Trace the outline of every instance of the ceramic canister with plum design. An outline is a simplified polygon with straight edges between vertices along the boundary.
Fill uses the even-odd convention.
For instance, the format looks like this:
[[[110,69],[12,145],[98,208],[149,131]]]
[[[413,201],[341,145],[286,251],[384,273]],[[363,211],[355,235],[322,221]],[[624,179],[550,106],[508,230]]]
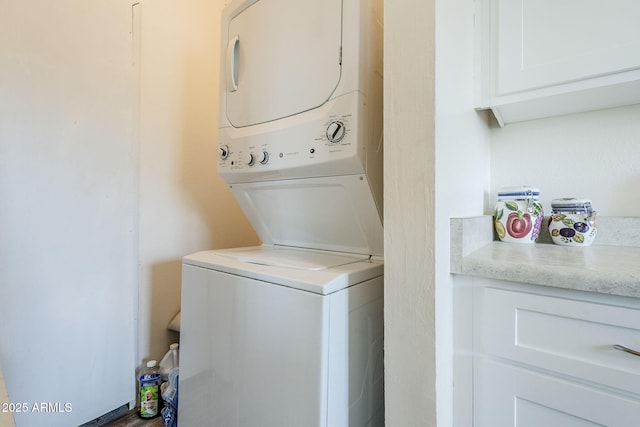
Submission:
[[[534,243],[540,232],[543,219],[543,209],[539,199],[540,194],[539,189],[527,186],[519,187],[506,187],[501,189],[498,194],[498,200],[494,214],[494,224],[496,232],[501,241],[507,242],[528,243]]]
[[[591,201],[586,199],[566,198],[552,200],[551,205],[552,210],[549,219],[549,232],[554,243],[567,246],[589,246],[593,241],[597,233],[596,216],[596,212],[592,210]]]

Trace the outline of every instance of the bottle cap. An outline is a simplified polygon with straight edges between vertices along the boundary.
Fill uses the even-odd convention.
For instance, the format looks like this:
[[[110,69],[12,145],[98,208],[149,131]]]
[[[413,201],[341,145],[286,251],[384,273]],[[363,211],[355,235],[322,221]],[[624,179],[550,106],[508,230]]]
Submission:
[[[499,190],[498,195],[499,198],[513,197],[516,198],[525,198],[540,197],[540,191],[538,188],[525,185],[524,186],[510,187],[504,187]]]
[[[148,368],[152,368],[156,366],[157,361],[155,360],[152,360],[148,361],[146,365]]]
[[[561,198],[557,199],[552,199],[551,204],[552,211],[559,213],[560,212],[591,213],[592,211],[591,201],[589,199],[567,198]]]

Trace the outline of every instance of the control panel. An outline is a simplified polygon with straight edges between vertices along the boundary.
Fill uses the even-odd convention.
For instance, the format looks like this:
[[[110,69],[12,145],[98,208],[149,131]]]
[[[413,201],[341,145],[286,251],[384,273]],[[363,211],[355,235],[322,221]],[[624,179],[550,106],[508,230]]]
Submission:
[[[257,145],[256,139],[248,138],[226,138],[221,134],[221,143],[218,150],[218,169],[221,174],[249,174],[262,172],[277,171],[294,168],[305,168],[309,170],[309,166],[316,165],[330,168],[329,164],[355,158],[357,147],[357,128],[355,124],[356,118],[349,115],[332,115],[323,121],[315,121],[301,128],[291,129],[292,134],[283,136],[283,131],[279,129],[278,138],[270,138],[269,132],[265,132]]]

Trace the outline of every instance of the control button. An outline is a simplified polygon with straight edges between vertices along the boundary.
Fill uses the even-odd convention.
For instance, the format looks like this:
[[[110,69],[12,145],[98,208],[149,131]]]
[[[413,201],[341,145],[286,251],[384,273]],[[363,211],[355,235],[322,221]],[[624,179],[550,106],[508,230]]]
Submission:
[[[331,142],[334,143],[340,142],[344,137],[346,133],[346,128],[343,122],[337,121],[332,121],[328,126],[326,132],[327,139]]]
[[[267,164],[269,160],[269,153],[265,151],[264,150],[261,154],[261,159],[260,157],[259,163],[263,165]]]
[[[229,154],[229,147],[226,145],[221,145],[219,148],[219,156],[221,160],[225,160],[228,158]]]
[[[253,153],[250,153],[248,157],[248,163],[247,161],[248,166],[254,166],[255,164],[255,157]]]

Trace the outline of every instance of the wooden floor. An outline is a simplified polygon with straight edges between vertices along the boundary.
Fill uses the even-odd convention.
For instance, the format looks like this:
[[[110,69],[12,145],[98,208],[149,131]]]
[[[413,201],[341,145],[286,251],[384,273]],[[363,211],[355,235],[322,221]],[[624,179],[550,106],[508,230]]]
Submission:
[[[135,410],[134,410],[121,417],[102,425],[105,427],[165,427],[160,417],[150,420],[145,420],[140,418]]]

